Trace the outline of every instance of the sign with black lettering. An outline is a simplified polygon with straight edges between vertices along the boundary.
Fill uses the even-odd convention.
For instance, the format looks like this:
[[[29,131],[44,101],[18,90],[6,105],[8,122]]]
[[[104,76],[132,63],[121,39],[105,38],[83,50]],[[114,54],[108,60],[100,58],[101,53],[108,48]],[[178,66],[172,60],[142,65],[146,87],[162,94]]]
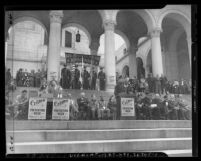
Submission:
[[[52,115],[52,119],[63,120],[69,120],[69,100],[67,99],[53,99],[53,108]]]
[[[29,101],[29,108],[28,115],[28,119],[46,119],[46,115],[47,99],[45,98],[40,98],[34,97],[36,98],[30,98]]]
[[[134,102],[134,98],[121,98],[121,116],[135,116]]]

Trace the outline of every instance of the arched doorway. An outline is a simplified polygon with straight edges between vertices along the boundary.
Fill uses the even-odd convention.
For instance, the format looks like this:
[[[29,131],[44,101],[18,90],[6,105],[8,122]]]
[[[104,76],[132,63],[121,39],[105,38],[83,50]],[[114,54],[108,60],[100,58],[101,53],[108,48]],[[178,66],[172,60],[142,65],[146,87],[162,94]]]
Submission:
[[[190,56],[188,48],[187,33],[187,28],[188,24],[189,24],[185,18],[185,17],[180,14],[174,13],[169,13],[163,18],[162,23],[162,27],[163,31],[161,34],[161,44],[163,51],[163,64],[165,68],[164,74],[166,75],[169,80],[179,80],[182,78],[187,79],[185,80],[189,81],[191,76],[190,65]]]
[[[46,33],[47,34],[45,29],[44,26],[39,23],[31,18],[30,21],[27,17],[26,19],[21,19],[24,21],[19,21],[18,18],[15,24],[8,29],[9,36],[8,43],[7,41],[6,67],[11,69],[11,75],[15,78],[17,72],[21,67],[25,72],[25,70],[28,72],[42,70],[43,65],[41,64],[43,57],[47,55],[47,46],[43,45],[45,44]]]

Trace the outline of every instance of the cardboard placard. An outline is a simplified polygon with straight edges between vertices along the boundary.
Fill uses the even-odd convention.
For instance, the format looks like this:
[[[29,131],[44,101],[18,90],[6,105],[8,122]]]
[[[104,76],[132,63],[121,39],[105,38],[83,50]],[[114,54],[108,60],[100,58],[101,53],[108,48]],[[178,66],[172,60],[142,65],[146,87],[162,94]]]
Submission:
[[[135,98],[121,98],[121,116],[135,116],[134,100],[134,99]]]
[[[69,120],[69,100],[67,99],[53,99],[53,108],[52,115],[52,119],[63,120]]]
[[[46,119],[46,114],[47,100],[46,98],[42,98],[34,97],[35,98],[30,98],[29,101],[29,108],[28,115],[28,119]]]

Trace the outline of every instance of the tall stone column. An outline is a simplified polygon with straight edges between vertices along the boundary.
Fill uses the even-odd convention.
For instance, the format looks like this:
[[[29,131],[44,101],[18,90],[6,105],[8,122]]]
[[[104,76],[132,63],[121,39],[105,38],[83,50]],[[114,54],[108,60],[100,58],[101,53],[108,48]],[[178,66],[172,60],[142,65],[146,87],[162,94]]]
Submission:
[[[151,37],[151,41],[152,55],[152,64],[153,76],[159,75],[160,78],[161,74],[163,74],[163,68],[162,57],[161,48],[160,35],[161,29],[157,28],[156,28],[150,33]]]
[[[131,45],[129,51],[128,49],[129,59],[129,77],[132,78],[135,76],[137,77],[137,68],[136,55],[137,49],[136,45]]]
[[[47,77],[48,81],[52,80],[53,78],[58,81],[59,81],[60,63],[60,54],[61,36],[61,24],[63,15],[63,11],[59,10],[54,10],[56,11],[50,11],[50,28],[49,41],[47,61],[47,67],[48,72]]]
[[[111,21],[106,21],[105,23],[104,21],[105,37],[105,52],[104,61],[106,77],[106,91],[114,92],[114,90],[116,83],[116,71],[115,54],[115,43],[114,32],[115,22]]]
[[[190,69],[191,67],[191,56],[192,42],[191,35],[189,34],[186,39],[187,40],[188,48],[189,57],[190,65]]]

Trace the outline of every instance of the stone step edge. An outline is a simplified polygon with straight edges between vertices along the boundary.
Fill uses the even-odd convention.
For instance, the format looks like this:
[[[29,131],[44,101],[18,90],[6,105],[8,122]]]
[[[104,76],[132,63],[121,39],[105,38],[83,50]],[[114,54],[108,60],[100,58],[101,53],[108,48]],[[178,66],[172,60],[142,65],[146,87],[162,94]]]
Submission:
[[[5,132],[8,133],[20,133],[24,132],[22,133],[37,132],[83,132],[87,131],[89,132],[100,131],[104,131],[102,132],[107,131],[153,131],[168,130],[176,131],[183,130],[192,130],[192,128],[151,128],[149,129],[91,129],[87,130],[83,129],[79,130],[15,130],[11,131],[9,130]]]
[[[50,142],[52,141],[44,142],[28,142],[14,143],[14,146],[33,145],[50,145],[61,144],[59,145],[64,144],[86,144],[103,143],[112,143],[123,142],[121,143],[128,142],[143,142],[160,141],[169,141],[176,140],[174,141],[182,140],[180,141],[184,140],[188,140],[192,141],[192,138],[190,137],[186,137],[184,138],[159,138],[143,139],[123,139],[119,140],[121,139],[113,140],[92,140],[88,141],[90,140],[84,141],[54,141]],[[8,146],[11,143],[7,143]]]

